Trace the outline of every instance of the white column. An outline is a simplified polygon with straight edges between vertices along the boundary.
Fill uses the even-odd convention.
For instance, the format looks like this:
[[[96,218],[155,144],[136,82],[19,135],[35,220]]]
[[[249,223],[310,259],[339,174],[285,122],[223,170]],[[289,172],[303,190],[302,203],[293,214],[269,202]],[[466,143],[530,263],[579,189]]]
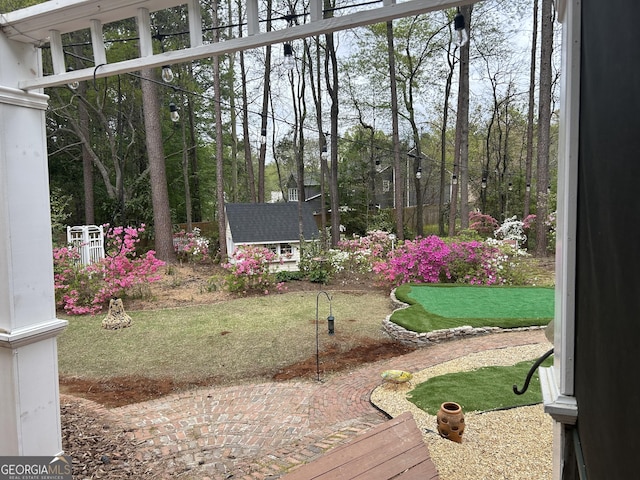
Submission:
[[[55,318],[55,302],[53,284],[52,250],[45,121],[45,113],[48,97],[39,92],[26,93],[16,88],[19,81],[34,78],[41,70],[40,52],[31,45],[10,41],[0,31],[0,169],[0,455],[56,455],[62,452],[61,438],[56,337],[68,323]]]

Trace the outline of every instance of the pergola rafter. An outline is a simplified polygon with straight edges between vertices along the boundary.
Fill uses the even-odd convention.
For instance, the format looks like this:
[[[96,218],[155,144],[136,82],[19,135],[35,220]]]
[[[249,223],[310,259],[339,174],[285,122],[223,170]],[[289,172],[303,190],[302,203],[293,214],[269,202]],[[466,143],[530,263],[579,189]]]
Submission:
[[[367,25],[473,3],[478,0],[411,0],[400,3],[384,0],[381,6],[330,18],[323,18],[322,0],[310,0],[310,23],[267,32],[260,31],[258,0],[247,0],[247,35],[216,43],[204,43],[203,30],[199,0],[113,0],[107,3],[100,0],[54,0],[32,7],[0,16],[0,27],[9,39],[38,46],[50,45],[54,71],[51,75],[39,75],[35,72],[32,78],[20,80],[18,87],[24,90],[31,90],[136,71],[143,69],[191,61],[214,56]],[[150,13],[186,4],[188,9],[190,44],[188,48],[153,54]],[[140,49],[140,57],[111,64],[107,63],[102,29],[105,24],[129,18],[137,18]],[[94,59],[94,67],[66,72],[62,34],[90,29]]]

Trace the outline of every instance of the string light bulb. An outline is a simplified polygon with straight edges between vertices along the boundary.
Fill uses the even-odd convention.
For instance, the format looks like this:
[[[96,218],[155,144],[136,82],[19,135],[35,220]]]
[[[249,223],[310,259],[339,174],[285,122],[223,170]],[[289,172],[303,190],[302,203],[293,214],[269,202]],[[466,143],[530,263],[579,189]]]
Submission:
[[[77,81],[73,81],[71,82],[70,82],[66,85],[72,90],[77,90],[79,87],[79,82]],[[73,71],[74,69],[70,67],[66,70],[69,72]]]
[[[166,65],[162,67],[162,69],[161,76],[164,82],[169,83],[171,83],[174,79],[174,74],[170,66]]]
[[[458,6],[457,12],[454,18],[454,28],[456,32],[457,40],[456,44],[460,47],[464,46],[468,41],[468,35],[466,29],[465,19]]]
[[[177,107],[174,102],[170,102],[169,104],[170,118],[173,123],[178,122],[180,118]]]
[[[295,66],[295,60],[293,56],[293,49],[291,44],[286,42],[283,46],[284,50],[284,65],[287,70],[292,70]]]

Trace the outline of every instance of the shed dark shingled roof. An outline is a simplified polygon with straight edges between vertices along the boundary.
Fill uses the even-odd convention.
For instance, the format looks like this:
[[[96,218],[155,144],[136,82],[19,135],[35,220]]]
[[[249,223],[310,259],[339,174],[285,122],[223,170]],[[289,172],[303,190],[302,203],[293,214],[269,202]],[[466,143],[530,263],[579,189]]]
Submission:
[[[260,243],[293,242],[298,241],[300,237],[298,221],[298,202],[284,202],[286,203],[226,204],[226,214],[234,243]],[[316,239],[320,235],[313,214],[311,206],[303,203],[303,236],[305,240]]]

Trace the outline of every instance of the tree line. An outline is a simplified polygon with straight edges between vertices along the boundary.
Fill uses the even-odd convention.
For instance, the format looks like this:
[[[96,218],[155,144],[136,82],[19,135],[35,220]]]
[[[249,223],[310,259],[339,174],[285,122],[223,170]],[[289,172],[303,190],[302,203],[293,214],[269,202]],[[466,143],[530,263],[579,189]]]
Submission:
[[[224,202],[269,202],[272,192],[280,192],[287,201],[286,186],[291,175],[301,187],[310,177],[318,181],[321,198],[321,224],[335,246],[343,224],[350,233],[360,233],[384,225],[400,238],[425,235],[422,208],[437,205],[439,235],[453,235],[468,227],[469,211],[478,210],[499,220],[532,214],[544,220],[553,210],[557,132],[554,106],[558,73],[553,0],[489,1],[350,30],[177,65],[48,89],[50,105],[46,116],[52,201],[71,224],[148,224],[160,259],[173,261],[172,226],[178,223],[217,221],[221,258],[225,258]],[[202,1],[204,41],[215,42],[246,35],[246,14],[242,0]],[[178,7],[152,14],[154,53],[188,47],[187,9]],[[308,5],[292,0],[260,2],[260,19],[266,32],[308,22]],[[138,46],[135,19],[104,25],[107,60],[113,62],[135,57]],[[89,32],[75,32],[64,37],[67,65],[76,69],[93,67]],[[384,168],[392,173],[392,205],[382,209],[377,179]],[[365,7],[335,0],[324,0],[324,18]],[[409,228],[402,212],[411,194],[417,221]],[[539,221],[535,244],[539,254],[547,251],[543,220]],[[1,12],[40,2],[0,1]],[[43,58],[44,72],[53,71],[45,48]],[[305,202],[304,189],[299,188],[298,203]]]

